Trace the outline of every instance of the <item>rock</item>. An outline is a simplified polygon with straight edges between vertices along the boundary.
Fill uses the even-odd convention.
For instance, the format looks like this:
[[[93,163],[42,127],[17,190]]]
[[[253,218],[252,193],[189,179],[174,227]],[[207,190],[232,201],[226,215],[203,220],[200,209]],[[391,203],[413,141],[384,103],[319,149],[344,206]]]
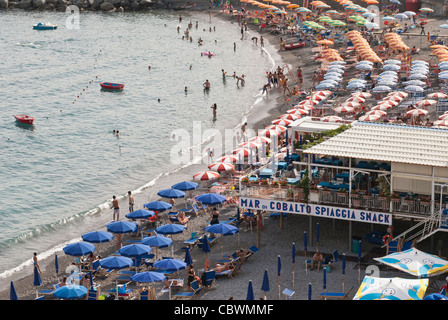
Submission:
[[[13,9],[17,7],[18,3],[14,1],[9,1],[8,7],[9,9]]]
[[[55,5],[51,3],[46,3],[44,7],[45,10],[54,11],[55,9]]]
[[[19,2],[18,5],[19,8],[25,10],[30,9],[32,6],[32,2],[29,0],[23,0]]]
[[[9,0],[0,0],[0,8],[7,9],[9,5]]]
[[[120,6],[117,11],[118,12],[123,13],[124,12],[124,8],[121,6]]]
[[[33,4],[36,9],[43,9],[45,7],[46,1],[47,0],[33,0]]]
[[[140,3],[140,4],[143,8],[147,8],[152,5],[153,5],[153,2],[150,0],[141,0]]]
[[[58,4],[55,6],[57,11],[61,12],[65,12],[67,9],[67,5],[65,4]]]
[[[100,9],[104,11],[109,11],[114,9],[115,8],[113,4],[109,2],[103,2],[102,4],[101,2]]]
[[[140,7],[141,9],[140,3],[134,1],[132,2],[131,2],[130,6],[131,10],[136,11],[140,10]]]

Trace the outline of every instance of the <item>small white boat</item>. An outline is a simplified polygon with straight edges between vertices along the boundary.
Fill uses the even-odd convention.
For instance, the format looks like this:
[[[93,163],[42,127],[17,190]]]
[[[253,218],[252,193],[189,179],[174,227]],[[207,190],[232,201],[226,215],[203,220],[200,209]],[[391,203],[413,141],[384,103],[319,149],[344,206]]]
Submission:
[[[55,25],[48,23],[43,23],[39,22],[39,23],[33,26],[33,29],[40,30],[52,30],[57,29],[57,25]]]

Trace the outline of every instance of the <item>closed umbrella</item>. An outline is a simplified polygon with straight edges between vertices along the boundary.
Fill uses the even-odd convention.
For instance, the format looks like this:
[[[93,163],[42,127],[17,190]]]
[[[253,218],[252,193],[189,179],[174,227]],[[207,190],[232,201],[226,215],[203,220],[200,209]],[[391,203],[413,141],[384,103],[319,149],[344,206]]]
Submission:
[[[304,235],[304,250],[305,264],[305,268],[307,274],[307,242],[308,244],[307,234],[305,230]]]
[[[37,266],[34,266],[34,271],[33,284],[36,288],[36,297],[37,299],[38,295],[37,287],[41,285],[42,283],[42,282],[39,271],[38,272]]]
[[[308,290],[308,300],[312,300],[312,285],[313,284],[309,283]]]
[[[361,247],[361,243],[362,245],[361,241],[359,241],[358,246],[357,256],[358,258],[358,284],[360,280],[360,270],[361,254],[362,250]]]
[[[53,293],[54,296],[60,299],[80,299],[86,296],[87,294],[87,288],[81,285],[68,285],[57,288]]]
[[[252,281],[250,280],[248,285],[248,289],[247,293],[246,300],[255,300],[254,295]]]
[[[346,271],[346,257],[345,253],[343,253],[342,258],[342,292],[344,292],[344,278]]]
[[[188,265],[192,265],[193,263],[193,261],[191,255],[190,248],[186,247],[185,249],[185,253],[184,262]]]
[[[294,270],[295,258],[296,252],[295,243],[293,243],[292,246],[292,287],[294,287]]]
[[[55,256],[55,271],[58,278],[59,267],[58,258],[57,254],[56,253]]]
[[[268,291],[270,291],[269,281],[268,272],[266,269],[264,273],[263,280],[261,290],[264,291],[264,297],[266,301],[266,296]]]
[[[326,295],[327,283],[326,285],[327,279],[327,269],[325,268],[323,268],[323,283],[324,297],[325,301],[326,299]]]
[[[277,261],[278,259],[277,263],[278,261],[277,268],[278,266],[277,271],[278,287],[278,298],[280,301],[280,283],[281,267],[281,259],[279,254]]]
[[[10,300],[19,300],[12,280],[10,283]]]

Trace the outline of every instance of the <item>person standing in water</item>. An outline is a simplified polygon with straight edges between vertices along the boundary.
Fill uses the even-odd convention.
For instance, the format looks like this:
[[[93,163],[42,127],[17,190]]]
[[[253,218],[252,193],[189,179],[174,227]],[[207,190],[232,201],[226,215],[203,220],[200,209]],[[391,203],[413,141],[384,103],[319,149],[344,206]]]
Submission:
[[[210,88],[210,83],[208,79],[204,82],[203,87],[204,85],[204,90],[209,90]]]
[[[217,115],[217,105],[215,102],[211,107],[213,111],[213,121],[216,121]]]

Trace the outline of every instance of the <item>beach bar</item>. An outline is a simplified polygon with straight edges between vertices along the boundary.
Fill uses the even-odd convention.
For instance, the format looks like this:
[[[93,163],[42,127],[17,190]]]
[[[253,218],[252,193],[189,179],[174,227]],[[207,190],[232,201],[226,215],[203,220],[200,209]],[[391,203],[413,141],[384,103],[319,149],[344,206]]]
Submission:
[[[351,241],[351,222],[360,222],[392,226],[394,221],[400,219],[412,222],[412,227],[398,235],[394,235],[394,240],[403,238],[407,241],[421,241],[440,231],[448,231],[447,219],[448,185],[448,130],[433,128],[354,121],[349,124],[325,124],[310,119],[291,125],[291,156],[287,169],[272,175],[272,179],[260,179],[256,181],[241,181],[241,188],[239,205],[241,209],[249,209],[345,220],[349,222],[349,241]],[[326,132],[333,132],[335,127],[344,128],[331,136],[325,136]],[[319,133],[317,141],[309,141],[313,134]],[[293,141],[299,135],[299,141]]]

